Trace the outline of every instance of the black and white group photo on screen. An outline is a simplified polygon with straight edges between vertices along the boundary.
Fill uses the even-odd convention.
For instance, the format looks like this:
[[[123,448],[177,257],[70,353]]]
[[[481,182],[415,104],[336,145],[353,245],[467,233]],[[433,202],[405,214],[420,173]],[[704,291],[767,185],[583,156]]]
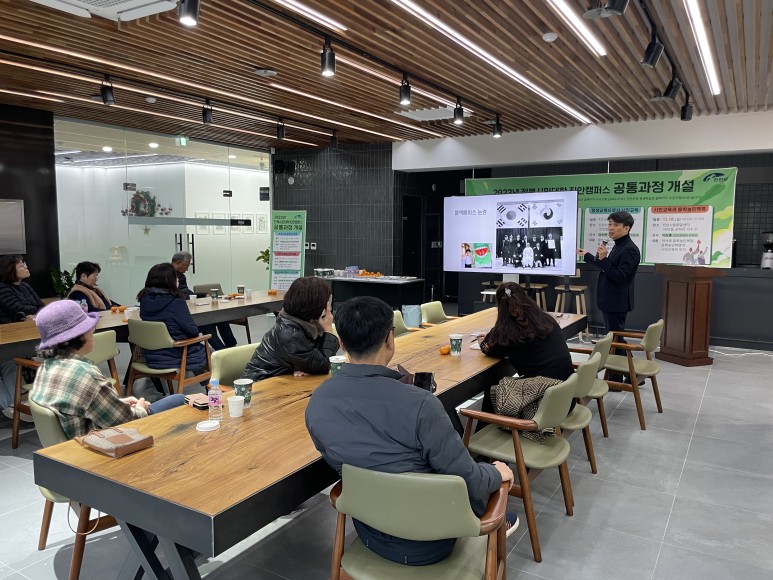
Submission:
[[[561,242],[563,235],[564,209],[562,200],[549,200],[545,201],[524,203],[500,203],[497,208],[497,226],[496,263],[498,267],[518,269],[536,269],[559,270],[561,257]]]

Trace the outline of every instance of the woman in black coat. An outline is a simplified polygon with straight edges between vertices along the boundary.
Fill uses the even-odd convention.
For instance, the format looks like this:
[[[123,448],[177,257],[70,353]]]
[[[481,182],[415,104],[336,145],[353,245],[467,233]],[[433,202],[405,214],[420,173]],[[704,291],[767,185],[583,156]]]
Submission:
[[[44,305],[39,297],[32,288],[24,280],[30,276],[30,272],[25,261],[18,255],[8,255],[0,258],[0,324],[21,321],[34,318],[34,316]]]

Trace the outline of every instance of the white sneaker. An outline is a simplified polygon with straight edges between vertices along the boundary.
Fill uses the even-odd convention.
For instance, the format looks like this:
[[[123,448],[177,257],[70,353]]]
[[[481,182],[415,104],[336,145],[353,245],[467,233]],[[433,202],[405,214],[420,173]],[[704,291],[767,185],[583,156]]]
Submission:
[[[4,415],[10,419],[13,419],[13,407],[5,407],[7,408],[3,409],[3,415]]]

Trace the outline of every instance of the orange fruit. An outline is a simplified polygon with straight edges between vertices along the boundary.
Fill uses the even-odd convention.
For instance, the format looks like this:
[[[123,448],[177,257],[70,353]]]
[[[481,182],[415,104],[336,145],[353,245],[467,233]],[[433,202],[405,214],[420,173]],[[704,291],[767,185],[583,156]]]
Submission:
[[[118,307],[116,306],[111,306],[111,312],[114,313],[118,311]]]
[[[118,309],[118,311],[124,313],[127,307],[125,306],[119,306]]]
[[[442,355],[446,355],[450,354],[451,350],[451,349],[450,345],[446,345],[439,348],[439,353]]]

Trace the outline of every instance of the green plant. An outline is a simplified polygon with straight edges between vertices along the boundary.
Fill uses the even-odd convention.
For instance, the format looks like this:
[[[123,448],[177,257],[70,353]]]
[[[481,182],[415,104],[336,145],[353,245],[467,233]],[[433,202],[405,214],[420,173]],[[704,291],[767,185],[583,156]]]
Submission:
[[[75,268],[71,271],[63,270],[61,271],[53,265],[49,269],[53,285],[55,291],[60,297],[64,297],[74,284],[75,282]]]
[[[261,251],[256,259],[256,261],[263,262],[266,264],[266,270],[270,269],[269,268],[270,260],[270,248],[267,248],[262,251]]]

